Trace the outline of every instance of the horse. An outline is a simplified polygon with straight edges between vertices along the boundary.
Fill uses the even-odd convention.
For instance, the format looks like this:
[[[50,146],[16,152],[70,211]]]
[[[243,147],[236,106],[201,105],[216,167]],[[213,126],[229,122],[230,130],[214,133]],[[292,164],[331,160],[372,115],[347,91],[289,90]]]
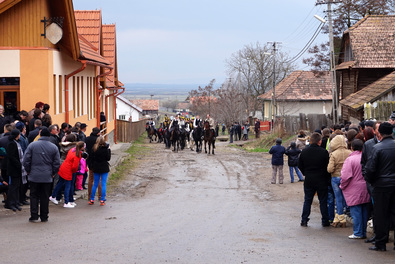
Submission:
[[[196,146],[196,152],[198,153],[202,151],[202,146],[203,128],[202,123],[198,123],[200,124],[195,128],[193,129],[192,133],[193,141],[195,142]]]
[[[147,130],[147,134],[149,139],[150,139],[150,144],[153,140],[153,136],[155,136],[155,142],[157,139],[157,133],[153,126],[154,125],[149,125],[146,130]]]
[[[168,149],[170,149],[171,145],[170,137],[171,139],[170,131],[168,127],[167,126],[164,130],[164,139],[165,147]]]
[[[158,143],[162,143],[164,139],[164,128],[162,127],[160,127],[157,132],[158,138]]]
[[[171,140],[171,143],[174,147],[173,151],[177,153],[180,147],[180,130],[178,125],[176,125],[171,132],[170,136]]]
[[[179,138],[179,142],[181,150],[183,150],[184,149],[186,144],[186,140],[187,136],[186,135],[187,133],[185,129],[185,125],[182,125],[180,130],[178,131],[180,131]]]
[[[208,154],[210,154],[211,147],[212,145],[212,153],[214,156],[215,142],[215,132],[211,129],[210,128],[209,123],[210,122],[206,121],[204,123],[204,143],[205,153],[207,153],[206,144],[207,142],[209,149]]]

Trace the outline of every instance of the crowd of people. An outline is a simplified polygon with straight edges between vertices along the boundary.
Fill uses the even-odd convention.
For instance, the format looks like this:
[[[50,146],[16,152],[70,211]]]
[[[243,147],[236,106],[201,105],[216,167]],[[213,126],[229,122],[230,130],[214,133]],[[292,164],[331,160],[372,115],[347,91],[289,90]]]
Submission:
[[[96,190],[99,189],[98,198],[101,206],[105,205],[106,197],[106,184],[109,171],[109,161],[111,157],[111,151],[109,145],[101,135],[101,130],[96,127],[92,128],[91,134],[86,136],[87,127],[85,123],[76,122],[73,126],[64,122],[60,126],[52,123],[52,119],[49,113],[50,106],[41,102],[37,102],[34,109],[29,112],[22,110],[14,116],[3,116],[4,107],[0,105],[0,164],[1,168],[0,185],[0,191],[4,196],[4,207],[15,212],[22,210],[21,206],[30,205],[30,222],[48,222],[49,206],[49,201],[58,205],[63,196],[63,208],[73,208],[77,205],[74,200],[74,196],[78,190],[88,189],[89,204],[94,205]]]
[[[307,227],[310,219],[311,207],[315,193],[318,197],[321,216],[321,223],[323,227],[331,226],[336,227],[346,227],[346,215],[351,215],[353,223],[353,234],[349,235],[348,239],[365,239],[365,243],[374,243],[369,249],[376,251],[385,251],[388,242],[390,229],[395,227],[395,142],[394,138],[395,132],[395,111],[386,122],[375,122],[370,120],[354,124],[349,123],[344,126],[336,125],[330,128],[317,129],[310,137],[303,131],[299,132],[296,142],[292,142],[286,150],[282,145],[282,141],[279,137],[269,152],[272,156],[272,184],[276,184],[277,174],[279,183],[283,183],[283,177],[284,154],[288,156],[288,164],[290,171],[291,182],[294,182],[293,169],[297,174],[300,181],[304,182],[304,201],[301,219],[301,226]],[[367,222],[372,219],[374,235],[367,239]]]

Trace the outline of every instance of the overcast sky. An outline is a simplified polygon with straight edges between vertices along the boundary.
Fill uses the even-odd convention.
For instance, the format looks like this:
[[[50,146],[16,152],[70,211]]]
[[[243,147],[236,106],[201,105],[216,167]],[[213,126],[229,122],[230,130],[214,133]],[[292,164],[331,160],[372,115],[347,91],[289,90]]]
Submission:
[[[92,10],[101,9],[103,23],[108,24],[115,23],[117,30],[118,71],[120,80],[124,83],[203,84],[207,84],[212,79],[217,79],[217,84],[221,83],[228,77],[226,73],[225,60],[248,44],[259,42],[263,44],[274,41],[281,42],[281,51],[289,52],[292,57],[298,53],[310,39],[320,22],[313,18],[314,14],[324,16],[323,11],[326,6],[315,6],[315,0],[165,0],[74,0],[74,10]],[[321,42],[328,39],[327,35],[321,34],[316,41]],[[300,69],[309,70],[300,60],[298,64]]]

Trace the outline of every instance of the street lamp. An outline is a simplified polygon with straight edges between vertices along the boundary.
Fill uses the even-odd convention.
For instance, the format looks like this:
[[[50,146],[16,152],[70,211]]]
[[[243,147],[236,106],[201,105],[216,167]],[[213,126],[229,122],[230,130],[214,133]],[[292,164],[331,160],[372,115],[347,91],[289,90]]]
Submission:
[[[338,104],[337,86],[336,79],[335,58],[334,48],[333,31],[332,19],[331,12],[328,12],[328,21],[329,31],[330,53],[330,67],[331,77],[332,95],[333,117],[333,121],[335,124],[338,123],[338,116],[337,112]],[[318,15],[314,15],[314,17],[322,23],[326,23],[327,21],[319,16]]]

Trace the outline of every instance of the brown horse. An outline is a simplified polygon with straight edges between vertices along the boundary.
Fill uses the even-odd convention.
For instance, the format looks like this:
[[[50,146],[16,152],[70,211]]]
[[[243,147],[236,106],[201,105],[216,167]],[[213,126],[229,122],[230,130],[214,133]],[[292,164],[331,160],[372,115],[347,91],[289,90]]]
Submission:
[[[149,125],[146,130],[147,130],[148,137],[150,141],[149,140],[150,144],[153,140],[153,136],[155,136],[155,142],[157,139],[157,134],[153,126],[151,125]]]
[[[204,123],[204,143],[205,153],[210,154],[211,147],[212,145],[212,153],[214,156],[215,142],[215,134],[214,130],[210,129],[209,123],[210,122],[206,121]],[[207,142],[208,144],[209,150],[207,153],[206,144]]]

